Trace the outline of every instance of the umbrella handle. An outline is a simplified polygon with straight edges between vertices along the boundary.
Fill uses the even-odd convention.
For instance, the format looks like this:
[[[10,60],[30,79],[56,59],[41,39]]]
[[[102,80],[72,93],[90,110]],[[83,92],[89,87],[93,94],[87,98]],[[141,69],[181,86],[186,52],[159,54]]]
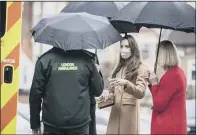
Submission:
[[[161,28],[159,38],[158,46],[157,50],[156,61],[154,67],[154,73],[156,74],[157,67],[158,59],[159,51],[160,43],[161,39],[162,27]]]
[[[95,56],[94,61],[96,65],[97,63],[97,49],[95,49]]]

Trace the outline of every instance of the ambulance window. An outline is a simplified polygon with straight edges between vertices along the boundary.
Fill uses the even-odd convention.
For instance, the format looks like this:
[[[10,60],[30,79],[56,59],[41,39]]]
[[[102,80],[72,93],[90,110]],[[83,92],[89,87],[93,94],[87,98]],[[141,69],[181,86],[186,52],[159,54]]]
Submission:
[[[0,38],[4,36],[6,28],[6,1],[0,1]]]

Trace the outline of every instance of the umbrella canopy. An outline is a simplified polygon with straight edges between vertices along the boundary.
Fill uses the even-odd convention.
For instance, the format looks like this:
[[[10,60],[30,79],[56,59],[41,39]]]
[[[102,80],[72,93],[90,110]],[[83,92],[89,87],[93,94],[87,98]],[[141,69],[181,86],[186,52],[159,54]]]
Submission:
[[[90,1],[92,2],[88,1],[90,2],[69,2],[69,4],[64,8],[63,8],[61,12],[70,13],[86,12],[90,14],[106,17],[109,19],[113,17],[115,14],[116,13],[127,4],[129,3],[127,2],[96,2]],[[97,49],[95,49],[95,53],[97,54]]]
[[[113,17],[120,9],[124,7],[124,5],[127,5],[123,2],[69,2],[69,4],[64,8],[63,8],[61,12],[71,13],[82,12],[86,12],[90,14],[101,16],[109,18]]]
[[[131,2],[128,4],[123,8],[110,20],[114,27],[115,27],[120,31],[125,33],[125,32],[129,33],[130,32],[136,31],[135,29],[136,27],[137,31],[143,26],[150,28],[163,28],[177,30],[188,32],[194,32],[195,24],[196,26],[195,20],[196,12],[194,8],[184,2]]]
[[[35,41],[38,42],[47,44],[55,46],[64,50],[68,50],[89,49],[103,49],[110,45],[111,45],[121,40],[121,36],[116,29],[112,26],[107,18],[99,16],[92,15],[87,13],[61,13],[51,18],[45,18],[40,21],[31,31]]]
[[[176,30],[187,32],[195,32],[195,27],[196,23],[195,20],[196,12],[194,8],[184,2],[131,2],[128,4],[123,8],[110,20],[114,27],[115,27],[121,31],[128,32],[139,31],[140,28],[144,26],[150,28],[161,28],[159,39],[159,44],[160,42],[162,28]],[[157,63],[158,59],[159,49],[158,49],[156,57],[156,62]],[[157,65],[158,64],[155,64],[155,68],[154,70],[156,74]]]

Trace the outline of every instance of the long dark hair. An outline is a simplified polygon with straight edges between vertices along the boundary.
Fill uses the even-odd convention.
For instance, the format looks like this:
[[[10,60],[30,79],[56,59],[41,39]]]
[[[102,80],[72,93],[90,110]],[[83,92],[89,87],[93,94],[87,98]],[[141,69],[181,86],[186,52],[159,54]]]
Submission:
[[[131,50],[131,54],[132,54],[130,58],[129,59],[125,61],[120,55],[119,57],[119,61],[117,66],[113,72],[112,74],[112,78],[115,78],[117,73],[118,73],[123,66],[126,66],[126,79],[130,80],[137,74],[137,70],[140,64],[141,64],[140,57],[140,53],[138,45],[136,41],[133,36],[129,35],[125,35],[127,36],[124,36],[120,42],[120,43],[124,40],[128,40],[129,46]]]

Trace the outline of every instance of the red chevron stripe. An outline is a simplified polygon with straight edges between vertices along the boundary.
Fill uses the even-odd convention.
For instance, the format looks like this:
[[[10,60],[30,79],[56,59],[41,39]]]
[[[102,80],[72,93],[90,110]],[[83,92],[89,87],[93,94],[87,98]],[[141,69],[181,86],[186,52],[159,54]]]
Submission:
[[[16,107],[17,109],[17,96],[18,92],[17,91],[7,103],[1,110],[1,125],[0,132],[2,132],[5,127],[9,124],[12,119],[16,116],[17,111]]]
[[[9,6],[8,11],[7,27],[7,32],[21,17],[21,2],[14,2]]]

